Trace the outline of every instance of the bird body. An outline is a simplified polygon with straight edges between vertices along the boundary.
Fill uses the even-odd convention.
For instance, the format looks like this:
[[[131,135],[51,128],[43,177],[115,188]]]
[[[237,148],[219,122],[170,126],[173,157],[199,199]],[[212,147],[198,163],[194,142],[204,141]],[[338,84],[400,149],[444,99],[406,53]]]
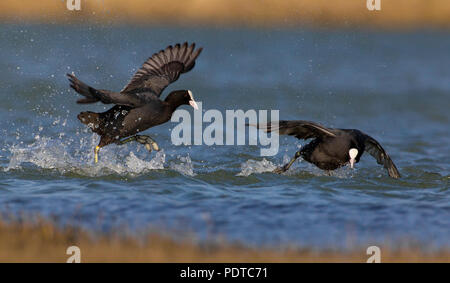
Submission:
[[[327,136],[322,138],[318,138],[313,140],[302,148],[301,153],[302,158],[307,161],[314,164],[321,169],[326,170],[334,170],[349,163],[349,157],[348,153],[351,148],[355,148],[358,150],[358,154],[356,158],[356,164],[360,160],[365,148],[364,144],[359,142],[351,132],[346,131],[356,131],[354,130],[340,130],[338,131],[333,131],[336,135],[335,137],[331,136]]]
[[[277,174],[288,170],[295,160],[300,157],[309,162],[324,170],[334,170],[350,163],[351,167],[358,162],[365,151],[369,152],[376,160],[388,170],[389,176],[395,178],[399,178],[400,174],[389,156],[378,142],[371,137],[357,129],[341,129],[327,128],[314,122],[298,120],[299,121],[281,121],[264,125],[256,125],[259,129],[263,129],[267,132],[277,132],[281,135],[292,135],[300,139],[311,139],[313,140],[301,148],[290,162],[281,168],[276,169]]]

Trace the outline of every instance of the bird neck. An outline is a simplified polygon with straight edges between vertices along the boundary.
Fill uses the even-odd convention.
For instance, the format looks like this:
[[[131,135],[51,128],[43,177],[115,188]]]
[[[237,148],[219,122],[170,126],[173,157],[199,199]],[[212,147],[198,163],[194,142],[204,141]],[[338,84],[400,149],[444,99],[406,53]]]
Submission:
[[[173,112],[177,110],[177,108],[184,104],[179,101],[173,101],[165,99],[164,103],[166,107],[166,108],[170,115],[172,115]]]

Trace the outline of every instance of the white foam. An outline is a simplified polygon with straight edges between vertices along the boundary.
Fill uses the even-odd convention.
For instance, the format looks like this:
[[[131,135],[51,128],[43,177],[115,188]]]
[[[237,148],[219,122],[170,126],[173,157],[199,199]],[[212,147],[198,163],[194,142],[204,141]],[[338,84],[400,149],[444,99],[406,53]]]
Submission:
[[[10,155],[10,160],[8,165],[3,171],[17,170],[21,170],[26,163],[30,163],[40,168],[55,170],[63,174],[68,173],[73,173],[88,176],[99,176],[115,174],[124,175],[137,175],[146,173],[152,170],[164,169],[164,165],[166,156],[163,150],[155,153],[151,153],[151,159],[147,161],[136,156],[130,149],[126,148],[111,146],[111,148],[102,148],[100,152],[100,158],[97,164],[93,164],[93,148],[97,141],[96,137],[88,138],[79,138],[80,144],[78,145],[72,140],[53,139],[46,137],[35,136],[35,140],[32,144],[26,145],[22,143],[9,147]],[[147,155],[143,158],[148,159],[150,155]]]
[[[344,166],[341,168],[331,171],[322,170],[311,164],[304,162],[302,166],[297,165],[303,161],[300,157],[290,168],[289,170],[283,173],[283,175],[293,176],[306,173],[315,176],[329,176],[339,178],[350,178],[354,176],[355,170],[350,169],[348,166]],[[272,172],[278,167],[288,163],[291,158],[287,155],[283,155],[283,161],[281,164],[277,165],[272,162],[267,160],[264,158],[261,160],[253,160],[251,159],[241,164],[241,172],[236,175],[246,177],[252,174],[259,174],[268,172]]]
[[[21,164],[27,162],[32,163],[42,168],[47,169],[63,168],[75,161],[70,157],[62,146],[50,146],[51,140],[48,138],[42,138],[37,135],[35,137],[36,141],[28,146],[22,147],[19,145],[11,146],[10,149],[11,155],[9,165],[5,169],[6,172],[12,169],[21,169]]]
[[[184,175],[191,176],[195,176],[193,164],[191,159],[189,155],[185,156],[187,157],[179,156],[178,155],[177,159],[182,162],[180,163],[171,162],[170,167],[171,169],[180,173]]]
[[[164,169],[165,155],[164,151],[162,150],[158,152],[157,152],[155,157],[149,161],[146,161],[142,160],[135,156],[136,155],[132,152],[131,151],[129,156],[127,156],[125,164],[126,164],[126,168],[130,171],[134,173],[139,174],[147,172],[150,170],[160,169]]]
[[[241,172],[236,175],[239,176],[244,176],[246,177],[252,174],[260,174],[266,172],[271,172],[277,168],[277,166],[272,163],[264,158],[263,159],[259,161],[250,159],[245,162],[241,164]]]

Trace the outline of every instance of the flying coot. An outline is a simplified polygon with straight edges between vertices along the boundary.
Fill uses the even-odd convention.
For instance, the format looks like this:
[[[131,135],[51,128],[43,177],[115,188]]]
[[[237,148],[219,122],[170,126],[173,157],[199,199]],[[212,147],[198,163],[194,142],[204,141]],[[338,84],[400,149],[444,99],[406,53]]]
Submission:
[[[173,112],[181,105],[190,105],[195,109],[199,109],[190,90],[179,90],[171,92],[164,100],[159,99],[163,91],[170,83],[177,80],[181,74],[190,71],[194,67],[196,58],[201,54],[202,48],[195,49],[195,43],[189,46],[187,42],[182,45],[168,46],[166,49],[152,55],[134,75],[128,84],[119,92],[114,92],[107,90],[102,90],[91,87],[77,79],[73,74],[68,74],[70,85],[74,90],[85,97],[76,102],[80,104],[94,103],[99,101],[105,104],[116,104],[110,109],[104,113],[82,112],[78,115],[78,120],[87,125],[102,138],[94,150],[95,162],[98,163],[98,153],[100,148],[112,143],[121,144],[134,141],[144,144],[148,151],[159,150],[159,146],[150,136],[136,134],[140,132],[170,120]]]
[[[392,160],[382,147],[376,140],[360,131],[355,129],[339,129],[327,128],[314,122],[297,120],[299,121],[278,121],[278,127],[276,122],[265,125],[252,125],[268,132],[277,132],[281,135],[292,135],[299,139],[314,139],[297,151],[291,161],[282,167],[275,169],[274,173],[281,173],[287,171],[297,158],[301,157],[308,162],[312,163],[322,170],[334,170],[349,163],[352,169],[355,163],[358,163],[365,150],[377,160],[377,163],[383,165],[388,171],[389,176],[393,178],[400,178],[400,174]]]

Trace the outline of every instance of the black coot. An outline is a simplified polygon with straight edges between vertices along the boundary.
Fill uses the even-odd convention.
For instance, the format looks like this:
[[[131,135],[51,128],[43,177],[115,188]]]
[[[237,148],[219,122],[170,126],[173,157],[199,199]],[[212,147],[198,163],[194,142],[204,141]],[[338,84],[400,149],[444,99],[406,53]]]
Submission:
[[[203,48],[195,49],[195,43],[189,46],[187,42],[182,45],[168,46],[166,49],[152,55],[134,75],[128,84],[119,92],[95,89],[80,81],[72,74],[68,74],[70,85],[74,90],[85,97],[76,102],[82,104],[100,102],[107,104],[114,104],[116,105],[104,113],[82,112],[78,115],[78,119],[84,124],[88,125],[91,129],[101,137],[99,144],[95,149],[95,162],[98,162],[98,152],[100,148],[112,143],[123,144],[130,141],[136,141],[144,145],[150,151],[159,149],[157,144],[150,136],[137,135],[137,133],[170,120],[173,112],[181,105],[190,105],[197,110],[198,108],[191,91],[187,90],[179,90],[171,92],[164,101],[160,99],[163,90],[171,83],[177,80],[181,74],[190,71],[194,66],[196,60]]]
[[[360,131],[355,129],[339,129],[327,128],[314,122],[298,120],[300,121],[279,121],[278,126],[274,123],[270,123],[266,125],[255,125],[259,128],[269,132],[277,132],[281,135],[292,135],[300,139],[313,139],[311,142],[302,147],[288,163],[280,168],[278,168],[273,172],[280,173],[287,171],[297,158],[301,157],[305,160],[324,170],[334,170],[348,163],[353,168],[354,164],[359,162],[361,156],[366,151],[376,159],[378,163],[384,166],[388,171],[389,176],[395,178],[400,178],[400,174],[392,160],[382,147],[376,140]]]

